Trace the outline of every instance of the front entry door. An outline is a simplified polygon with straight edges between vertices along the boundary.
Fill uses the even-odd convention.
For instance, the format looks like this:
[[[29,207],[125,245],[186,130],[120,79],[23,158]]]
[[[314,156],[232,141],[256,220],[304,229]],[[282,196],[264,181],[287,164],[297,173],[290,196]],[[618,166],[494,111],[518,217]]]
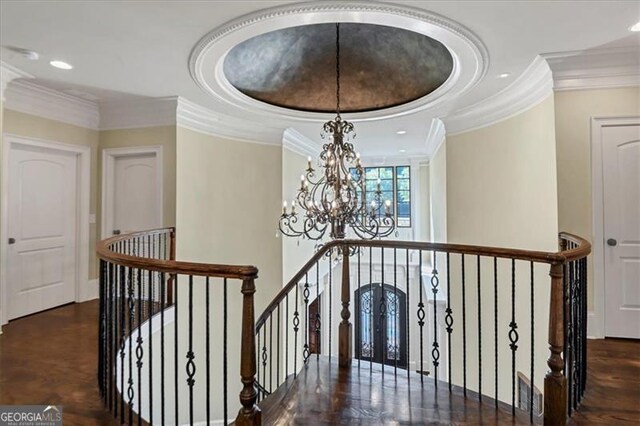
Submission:
[[[611,337],[640,338],[640,126],[636,125],[606,127],[602,129],[602,136],[604,204],[605,272],[605,335]]]
[[[7,311],[9,320],[74,301],[76,276],[77,161],[77,155],[57,150],[15,144],[9,154],[8,193],[8,278]]]
[[[406,297],[404,292],[385,283],[384,288],[379,284],[370,284],[355,291],[355,314],[356,358],[406,368],[407,364],[406,335]]]

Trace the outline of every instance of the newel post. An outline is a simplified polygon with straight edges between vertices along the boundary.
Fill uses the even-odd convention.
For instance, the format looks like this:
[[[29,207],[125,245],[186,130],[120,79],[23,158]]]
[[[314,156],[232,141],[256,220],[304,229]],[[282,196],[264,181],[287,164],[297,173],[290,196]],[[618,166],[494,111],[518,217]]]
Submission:
[[[342,306],[341,315],[342,320],[339,326],[339,367],[350,367],[352,359],[352,329],[349,321],[350,315],[349,307],[351,290],[350,281],[349,258],[349,247],[343,244],[342,249],[343,260],[342,265],[341,296],[341,302]]]
[[[256,404],[257,396],[257,391],[255,386],[256,362],[255,327],[254,303],[253,296],[255,292],[255,283],[253,278],[243,280],[242,287],[243,300],[242,321],[241,352],[241,362],[240,371],[243,388],[240,393],[239,398],[242,405],[236,419],[236,425],[261,425],[261,411]]]
[[[563,373],[564,365],[563,355],[564,345],[564,324],[563,263],[553,263],[550,269],[551,283],[549,329],[548,341],[551,354],[547,362],[550,369],[545,377],[544,384],[544,425],[565,425],[567,418],[567,379]]]

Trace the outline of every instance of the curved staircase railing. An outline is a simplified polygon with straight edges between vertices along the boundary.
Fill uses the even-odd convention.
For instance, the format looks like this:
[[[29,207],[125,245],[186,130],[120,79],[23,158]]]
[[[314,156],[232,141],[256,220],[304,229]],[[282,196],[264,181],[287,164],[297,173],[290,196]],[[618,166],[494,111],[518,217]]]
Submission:
[[[98,243],[100,294],[98,381],[101,396],[106,406],[122,424],[190,424],[220,420],[229,424],[228,377],[228,352],[229,312],[241,312],[240,370],[242,385],[240,396],[241,407],[236,420],[237,424],[260,423],[260,414],[255,404],[256,396],[254,385],[255,361],[254,354],[254,305],[255,281],[258,271],[254,266],[218,265],[175,261],[175,228],[165,228],[115,236]],[[233,307],[228,289],[232,281],[240,281],[241,305]],[[204,310],[199,310],[193,303],[204,299]],[[210,317],[213,311],[221,312],[222,319]],[[200,410],[207,413],[203,418],[197,418]],[[220,309],[211,309],[214,302]]]
[[[338,358],[340,367],[348,367],[353,362],[371,371],[372,363],[380,362],[393,366],[394,376],[418,371],[422,381],[429,376],[442,386],[459,388],[498,408],[500,400],[507,402],[515,416],[525,386],[526,412],[533,423],[544,406],[544,424],[564,424],[583,396],[586,380],[586,257],[590,252],[590,244],[582,238],[561,232],[559,252],[549,252],[424,242],[351,240],[333,241],[323,246],[282,289],[256,321],[258,403],[300,371],[314,353]],[[544,403],[540,403],[535,377],[543,371],[536,362],[543,345],[534,345],[540,333],[538,325],[548,319],[549,370],[544,379]],[[363,295],[362,289],[372,289],[375,282],[389,297],[376,297],[377,306],[371,306],[370,300],[355,300],[356,334],[351,323],[351,295]],[[311,305],[319,300],[326,306],[309,314]],[[547,299],[536,298],[542,288],[550,292]],[[548,318],[535,318],[547,307]],[[546,273],[539,269],[549,266],[550,286]],[[393,328],[403,330],[399,337]],[[332,304],[341,311],[334,314]],[[405,323],[400,328],[393,321]]]
[[[262,424],[262,415],[258,404],[299,372],[313,355],[335,357],[342,368],[356,362],[365,369],[377,362],[388,364],[396,378],[418,372],[421,382],[428,379],[450,391],[454,388],[502,409],[506,401],[513,415],[522,413],[523,394],[530,422],[544,406],[544,424],[563,424],[580,403],[586,383],[586,260],[591,244],[579,237],[561,232],[558,253],[450,244],[396,241],[341,240],[325,244],[282,289],[256,321],[254,314],[256,267],[179,262],[175,260],[175,229],[167,228],[112,237],[97,244],[100,261],[100,326],[98,382],[103,402],[122,424],[191,424],[218,420],[229,423],[229,386],[239,389],[241,407],[235,420],[237,424]],[[241,384],[228,382],[230,351],[240,359]],[[549,344],[548,371],[544,379],[535,380],[545,368],[539,366],[542,333]],[[228,337],[236,326],[240,349],[230,345]],[[241,281],[240,295],[228,291],[230,281]],[[544,402],[533,397],[544,382]],[[377,307],[363,297],[377,292]],[[229,320],[230,314],[238,313],[238,325]],[[540,332],[540,323],[548,325],[548,333]]]

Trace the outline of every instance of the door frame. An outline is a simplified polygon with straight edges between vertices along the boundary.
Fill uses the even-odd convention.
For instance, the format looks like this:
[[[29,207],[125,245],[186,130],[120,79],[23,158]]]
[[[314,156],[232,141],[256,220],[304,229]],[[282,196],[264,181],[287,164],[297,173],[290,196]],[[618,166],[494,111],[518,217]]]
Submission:
[[[110,238],[113,227],[114,218],[112,209],[107,207],[113,205],[113,200],[115,185],[115,162],[116,158],[146,154],[155,154],[157,163],[156,178],[157,204],[156,208],[159,214],[159,220],[161,227],[164,222],[163,207],[163,147],[160,145],[142,146],[116,148],[111,148],[102,150],[102,169],[101,224],[101,239]]]
[[[87,293],[89,282],[90,224],[91,147],[5,133],[3,137],[2,150],[2,183],[0,205],[1,213],[0,234],[4,240],[0,242],[0,326],[8,323],[7,312],[7,272],[8,250],[8,203],[8,181],[11,150],[17,146],[37,147],[75,154],[77,159],[77,192],[76,207],[77,211],[76,228],[76,251],[75,255],[76,279],[74,284],[75,302],[84,301],[83,295]]]
[[[605,300],[606,296],[605,285],[605,262],[604,257],[605,249],[604,220],[604,186],[603,177],[602,130],[606,127],[640,125],[640,116],[610,116],[606,117],[591,117],[591,171],[592,218],[593,238],[592,244],[594,304],[594,311],[588,313],[588,336],[594,338],[605,338]]]

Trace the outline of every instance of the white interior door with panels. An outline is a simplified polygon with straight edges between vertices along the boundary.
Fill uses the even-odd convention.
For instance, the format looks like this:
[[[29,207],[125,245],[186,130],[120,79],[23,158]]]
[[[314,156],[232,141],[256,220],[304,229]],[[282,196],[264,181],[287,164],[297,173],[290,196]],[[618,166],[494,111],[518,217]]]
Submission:
[[[5,152],[7,156],[5,164],[6,199],[2,201],[7,220],[3,225],[7,237],[5,254],[6,266],[2,271],[3,279],[3,322],[75,301],[78,297],[78,283],[81,278],[86,280],[88,261],[88,233],[88,221],[80,220],[82,216],[88,216],[88,196],[89,182],[82,182],[84,177],[88,178],[88,149],[41,141],[34,141],[6,136]]]
[[[162,147],[137,147],[135,148],[122,148],[105,150],[103,160],[103,225],[102,234],[104,238],[118,234],[139,231],[161,227],[163,222],[162,213]]]
[[[640,125],[624,125],[602,127],[603,200],[604,224],[605,330],[605,335],[611,337],[640,338]]]

